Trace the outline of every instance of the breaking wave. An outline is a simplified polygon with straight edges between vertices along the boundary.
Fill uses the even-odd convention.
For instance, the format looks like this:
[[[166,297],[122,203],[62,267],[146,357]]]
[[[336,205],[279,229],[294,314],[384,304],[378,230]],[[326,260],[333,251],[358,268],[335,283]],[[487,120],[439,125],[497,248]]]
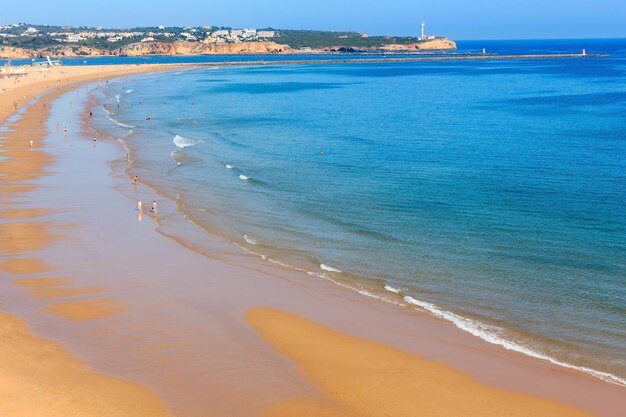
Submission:
[[[339,270],[331,267],[322,263],[321,265],[320,263],[320,269],[330,272],[340,273],[343,272]]]
[[[177,147],[181,148],[185,148],[193,146],[200,143],[205,143],[201,140],[195,140],[183,137],[179,135],[177,135],[173,138],[173,142]]]
[[[251,237],[246,234],[243,235],[245,236],[243,236],[247,243],[254,245],[258,245],[260,243],[257,240]]]

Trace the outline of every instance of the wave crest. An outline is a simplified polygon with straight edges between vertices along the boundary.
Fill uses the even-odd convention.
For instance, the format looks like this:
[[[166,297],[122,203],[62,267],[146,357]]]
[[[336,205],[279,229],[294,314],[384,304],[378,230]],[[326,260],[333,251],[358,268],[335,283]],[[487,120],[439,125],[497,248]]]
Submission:
[[[243,236],[247,243],[254,245],[258,245],[260,243],[257,240],[250,236],[246,234],[243,235],[245,236]]]
[[[403,300],[408,304],[419,307],[425,310],[435,316],[441,318],[450,322],[460,329],[465,331],[485,341],[528,356],[547,361],[556,365],[584,372],[611,383],[622,385],[626,385],[626,380],[615,375],[585,367],[577,366],[564,362],[526,347],[505,339],[499,336],[503,329],[488,325],[469,319],[460,316],[451,312],[443,310],[431,303],[418,300],[410,296],[404,296]]]
[[[204,143],[204,141],[200,140],[196,140],[183,137],[179,135],[176,135],[173,139],[173,143],[178,147],[182,149],[188,147],[194,146],[200,143]]]
[[[339,270],[331,267],[322,263],[321,265],[320,263],[320,269],[330,272],[340,273],[343,272]]]

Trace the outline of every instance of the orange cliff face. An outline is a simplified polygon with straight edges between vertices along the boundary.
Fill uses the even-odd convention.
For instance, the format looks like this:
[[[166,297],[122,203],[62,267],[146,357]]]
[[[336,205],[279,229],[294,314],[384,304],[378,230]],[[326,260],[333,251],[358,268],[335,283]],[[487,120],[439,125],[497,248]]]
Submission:
[[[137,42],[112,51],[75,45],[66,45],[58,47],[50,47],[37,50],[28,50],[23,48],[5,47],[0,47],[0,58],[11,58],[16,59],[20,58],[43,57],[47,55],[54,57],[111,56],[182,55],[260,54],[286,54],[298,52],[289,46],[272,42],[247,42],[224,44],[193,42]],[[378,47],[364,48],[355,48],[355,50],[413,51],[418,50],[456,50],[456,43],[446,38],[437,38],[420,42],[407,44],[389,44]],[[332,50],[340,50],[340,47],[333,48],[315,49],[311,52],[320,52]]]
[[[453,50],[457,49],[456,43],[453,41],[446,38],[435,38],[416,43],[406,44],[393,44],[385,45],[379,48],[388,51],[400,51],[423,50]]]
[[[413,43],[401,44],[396,43],[392,44],[387,44],[379,46],[365,47],[337,46],[327,48],[311,50],[314,52],[363,52],[367,51],[374,52],[381,51],[396,52],[405,52],[421,50],[456,50],[457,46],[455,42],[446,38],[435,38]]]
[[[35,52],[21,48],[11,47],[0,47],[0,58],[16,59],[23,58],[29,58],[35,56]]]
[[[226,44],[203,43],[197,42],[176,42],[172,43],[154,42],[146,42],[144,43],[134,43],[121,48],[114,52],[115,55],[126,56],[159,55],[203,55],[236,54],[251,54],[282,53],[291,51],[291,47],[271,42],[249,42]]]
[[[127,45],[121,48],[110,51],[82,46],[70,45],[44,48],[36,50],[29,50],[21,48],[5,47],[0,47],[0,58],[12,58],[12,59],[50,56],[55,57],[108,56],[134,56],[157,55],[209,55],[232,54],[259,54],[288,53],[293,51],[288,45],[283,45],[272,42],[249,42],[226,44],[211,44],[195,42],[175,42],[171,43],[159,42],[140,42]]]

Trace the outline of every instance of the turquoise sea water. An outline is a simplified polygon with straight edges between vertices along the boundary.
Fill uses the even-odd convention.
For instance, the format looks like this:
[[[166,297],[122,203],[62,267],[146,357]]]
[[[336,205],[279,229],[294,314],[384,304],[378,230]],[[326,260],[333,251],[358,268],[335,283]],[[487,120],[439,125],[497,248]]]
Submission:
[[[611,53],[610,58],[468,62],[443,62],[219,68],[204,68],[111,81],[97,93],[107,112],[97,110],[94,123],[127,144],[132,151],[132,174],[178,198],[180,209],[200,226],[262,256],[349,286],[370,296],[427,310],[484,339],[525,353],[581,368],[610,381],[624,383],[626,373],[626,40],[462,42],[460,48],[506,53],[570,52],[582,50]]]

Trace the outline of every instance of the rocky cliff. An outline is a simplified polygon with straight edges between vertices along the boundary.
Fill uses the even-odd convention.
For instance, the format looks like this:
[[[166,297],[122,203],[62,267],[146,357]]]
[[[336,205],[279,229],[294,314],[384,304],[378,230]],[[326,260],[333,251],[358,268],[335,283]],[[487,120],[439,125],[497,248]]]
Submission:
[[[233,54],[262,54],[287,53],[292,51],[290,47],[272,42],[251,42],[227,44],[209,44],[193,42],[176,42],[172,43],[156,42],[147,42],[143,43],[134,43],[112,51],[74,45],[67,45],[44,48],[33,51],[21,48],[0,47],[0,58],[20,58],[43,57],[47,55],[54,57],[122,56],[169,55],[210,55]]]
[[[260,54],[283,53],[288,52],[292,49],[286,45],[282,45],[272,42],[252,42],[225,44],[212,44],[193,42],[176,42],[172,43],[152,42],[134,43],[114,51],[114,55],[125,56],[164,55],[210,55],[233,54]]]
[[[379,46],[367,47],[338,46],[334,47],[313,50],[313,52],[365,52],[378,52],[382,51],[389,52],[407,52],[421,50],[454,50],[457,48],[455,42],[445,38],[437,38],[414,43],[402,44],[387,44]]]
[[[21,48],[7,47],[0,47],[0,58],[12,58],[12,59],[50,56],[55,57],[123,56],[172,55],[206,55],[247,54],[288,54],[302,51],[295,50],[288,46],[272,42],[248,42],[225,44],[218,44],[194,42],[175,42],[171,43],[159,42],[140,42],[127,45],[121,48],[111,51],[75,45],[66,45],[49,47],[36,50],[29,50]],[[325,52],[329,51],[342,52],[369,51],[405,51],[428,50],[447,50],[456,49],[455,42],[445,38],[439,38],[410,44],[390,44],[377,47],[366,48],[338,47],[315,50],[311,52]]]
[[[427,40],[416,43],[406,44],[395,44],[383,45],[380,49],[387,51],[403,51],[426,50],[452,50],[456,49],[456,43],[453,41],[446,38],[437,38],[435,39]]]
[[[14,59],[25,58],[40,58],[48,56],[53,57],[59,57],[104,56],[112,54],[108,51],[87,47],[74,45],[74,46],[65,45],[63,46],[59,46],[43,48],[35,50],[31,50],[20,48],[0,47],[0,58],[10,58]]]
[[[16,59],[23,58],[27,58],[31,57],[35,55],[33,51],[30,51],[22,48],[10,47],[0,47],[0,58]]]

